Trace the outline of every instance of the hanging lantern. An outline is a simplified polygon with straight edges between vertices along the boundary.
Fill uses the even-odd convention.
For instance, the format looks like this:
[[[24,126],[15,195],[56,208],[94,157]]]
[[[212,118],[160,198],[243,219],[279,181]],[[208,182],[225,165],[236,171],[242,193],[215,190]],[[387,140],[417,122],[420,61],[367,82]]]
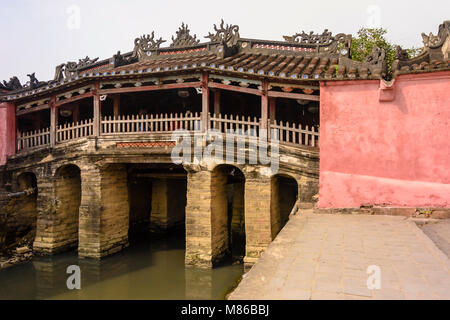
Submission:
[[[62,108],[59,110],[59,114],[63,117],[70,117],[72,114],[73,113],[71,109],[66,109]]]

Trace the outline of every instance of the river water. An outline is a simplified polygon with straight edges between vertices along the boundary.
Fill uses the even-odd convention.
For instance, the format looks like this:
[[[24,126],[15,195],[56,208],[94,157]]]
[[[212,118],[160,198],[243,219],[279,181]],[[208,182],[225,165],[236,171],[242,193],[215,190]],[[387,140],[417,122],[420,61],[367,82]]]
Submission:
[[[88,259],[78,259],[76,252],[72,252],[49,257],[36,257],[28,263],[0,271],[0,299],[49,299],[53,300],[64,299],[109,299],[158,300],[162,299],[175,300],[192,299],[196,300],[213,299],[223,299],[236,286],[244,271],[243,266],[227,263],[212,270],[203,270],[184,266],[185,244],[184,235],[159,239],[141,239],[127,249],[117,254],[99,261]],[[68,290],[66,283],[67,279],[70,275],[65,272],[70,265],[78,265],[81,270],[81,290]]]

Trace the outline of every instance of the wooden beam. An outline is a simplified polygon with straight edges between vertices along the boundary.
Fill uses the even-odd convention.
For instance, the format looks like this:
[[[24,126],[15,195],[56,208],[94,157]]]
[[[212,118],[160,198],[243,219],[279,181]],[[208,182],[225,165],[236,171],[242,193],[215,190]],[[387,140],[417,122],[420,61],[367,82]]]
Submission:
[[[220,89],[215,89],[214,92],[214,114],[220,114],[221,110],[221,93]]]
[[[283,92],[269,91],[268,94],[269,97],[278,98],[283,98],[299,100],[318,101],[320,101],[320,96],[308,95],[306,94],[290,93]]]
[[[221,84],[222,83],[209,82],[208,84],[209,88],[213,88],[225,90],[238,92],[262,96],[262,92],[260,90],[256,89],[247,88],[229,85]]]
[[[65,104],[72,103],[76,101],[81,100],[87,98],[89,98],[93,96],[93,92],[89,92],[87,93],[72,97],[68,99],[63,100],[56,102],[56,106],[58,107]]]
[[[189,82],[185,83],[179,83],[169,84],[135,87],[117,88],[111,89],[107,89],[99,90],[99,95],[110,94],[124,93],[139,92],[149,91],[166,90],[172,89],[193,88],[199,88],[202,86],[202,82]]]
[[[27,114],[40,111],[43,110],[49,109],[50,107],[50,105],[48,104],[44,104],[39,106],[38,106],[27,109],[22,110],[18,111],[17,111],[16,115],[18,116]]]
[[[207,129],[208,131],[208,125],[209,105],[210,93],[208,85],[209,80],[208,75],[205,71],[202,75],[202,113],[201,118],[202,128],[202,132],[206,132]]]

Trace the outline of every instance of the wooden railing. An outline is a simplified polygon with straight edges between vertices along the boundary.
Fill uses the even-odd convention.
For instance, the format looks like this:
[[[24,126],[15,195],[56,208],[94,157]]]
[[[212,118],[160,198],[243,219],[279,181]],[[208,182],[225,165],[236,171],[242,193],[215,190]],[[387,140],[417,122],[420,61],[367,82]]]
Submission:
[[[169,133],[176,130],[201,131],[201,115],[198,113],[188,113],[184,114],[172,114],[150,115],[133,115],[113,117],[106,117],[101,120],[101,133],[105,135],[116,134],[124,134],[153,133]]]
[[[79,122],[73,123],[68,123],[61,125],[57,127],[56,137],[56,142],[64,142],[78,139],[79,138],[91,136],[93,135],[93,119],[84,120]]]
[[[107,117],[103,118],[100,123],[100,135],[117,135],[155,133],[169,133],[181,129],[192,132],[201,132],[201,113],[187,113],[185,114],[172,114]],[[275,139],[273,129],[281,144],[287,144],[319,147],[319,129],[315,127],[303,127],[298,124],[293,124],[268,120],[267,124],[268,130],[267,134],[270,139]],[[207,125],[209,129],[215,129],[221,132],[250,137],[259,137],[261,133],[261,124],[260,119],[241,116],[215,114],[208,116]],[[67,142],[94,135],[94,120],[90,119],[79,122],[61,125],[56,128],[55,143]],[[51,145],[51,132],[50,128],[19,134],[17,139],[18,151]]]
[[[278,131],[278,138],[281,143],[285,143],[290,144],[307,146],[314,147],[319,147],[319,140],[320,136],[319,129],[312,126],[311,128],[307,126],[303,129],[301,124],[290,124],[289,122],[283,123],[283,121],[278,122],[276,121],[270,125],[270,130],[277,129]]]
[[[237,135],[258,137],[259,135],[260,122],[255,116],[254,118],[236,115],[236,116],[231,115],[213,114],[210,118],[210,128],[218,130],[223,133],[232,133]]]
[[[38,130],[22,133],[18,132],[17,143],[17,147],[18,151],[20,151],[50,145],[50,128],[46,128]]]

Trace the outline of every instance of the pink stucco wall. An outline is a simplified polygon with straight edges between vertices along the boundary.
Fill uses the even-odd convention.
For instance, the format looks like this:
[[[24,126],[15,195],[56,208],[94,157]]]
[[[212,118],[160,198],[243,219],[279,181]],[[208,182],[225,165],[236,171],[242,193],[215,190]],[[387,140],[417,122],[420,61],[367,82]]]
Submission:
[[[13,104],[5,103],[0,103],[0,166],[6,163],[7,156],[14,155],[15,153],[15,108]]]
[[[321,84],[321,151],[319,208],[355,208],[365,205],[379,205],[395,207],[450,207],[450,71],[417,75],[404,75],[397,78],[394,85],[395,100],[381,103],[379,93],[380,81],[351,81],[329,82]]]

